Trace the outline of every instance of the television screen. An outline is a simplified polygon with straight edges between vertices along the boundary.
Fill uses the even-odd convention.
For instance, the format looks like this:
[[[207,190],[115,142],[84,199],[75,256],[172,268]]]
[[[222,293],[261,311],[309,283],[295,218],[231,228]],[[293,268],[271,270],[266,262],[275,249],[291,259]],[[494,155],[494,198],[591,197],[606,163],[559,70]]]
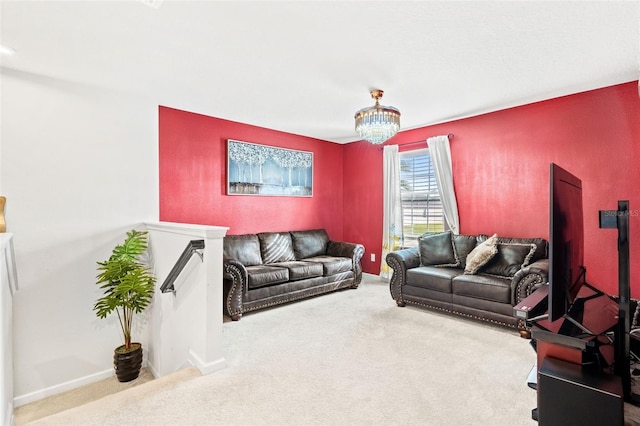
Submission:
[[[554,321],[566,315],[569,307],[576,297],[585,280],[584,255],[584,239],[582,193],[582,184],[580,179],[553,163],[550,166],[550,192],[549,273],[548,313],[550,321]]]

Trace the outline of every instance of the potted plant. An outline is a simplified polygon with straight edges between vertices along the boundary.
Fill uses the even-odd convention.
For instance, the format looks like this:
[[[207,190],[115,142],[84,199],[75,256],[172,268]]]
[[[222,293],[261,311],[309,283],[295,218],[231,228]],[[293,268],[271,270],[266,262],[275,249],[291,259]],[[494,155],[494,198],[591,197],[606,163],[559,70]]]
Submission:
[[[116,311],[124,338],[124,344],[116,348],[114,352],[114,366],[119,382],[128,382],[138,377],[142,362],[142,344],[132,341],[131,334],[134,315],[142,312],[151,303],[155,288],[156,279],[149,267],[142,262],[141,257],[147,249],[147,231],[130,230],[122,244],[116,246],[108,260],[101,262],[97,262],[99,274],[96,279],[96,283],[104,293],[96,302],[93,309],[99,318],[103,318]]]

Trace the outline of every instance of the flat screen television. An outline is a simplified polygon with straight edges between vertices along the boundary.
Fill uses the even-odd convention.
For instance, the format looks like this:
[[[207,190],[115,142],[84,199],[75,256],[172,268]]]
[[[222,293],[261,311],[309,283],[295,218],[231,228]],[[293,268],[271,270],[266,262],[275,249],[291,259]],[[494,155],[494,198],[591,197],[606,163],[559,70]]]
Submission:
[[[585,281],[584,252],[584,231],[582,197],[582,181],[578,178],[552,162],[550,168],[550,194],[549,269],[548,318],[552,322],[567,315],[569,308]]]

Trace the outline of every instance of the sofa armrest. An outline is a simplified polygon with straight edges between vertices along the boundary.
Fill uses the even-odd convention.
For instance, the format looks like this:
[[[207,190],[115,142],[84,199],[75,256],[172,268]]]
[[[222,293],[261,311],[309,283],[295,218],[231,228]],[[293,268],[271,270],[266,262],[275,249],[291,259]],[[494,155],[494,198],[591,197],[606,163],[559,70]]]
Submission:
[[[514,306],[537,290],[539,288],[548,283],[549,267],[549,262],[547,258],[541,259],[527,266],[520,269],[514,276],[511,283],[512,291],[512,305]]]
[[[244,265],[236,260],[228,258],[223,258],[223,267],[224,279],[226,283],[225,287],[228,287],[228,292],[225,299],[225,307],[230,317],[234,320],[239,320],[243,313],[243,294],[248,290],[248,274]]]
[[[392,252],[387,255],[386,259],[388,264],[390,259],[397,260],[397,264],[401,265],[405,269],[411,269],[420,266],[420,259],[417,246],[412,248],[404,249]]]
[[[346,257],[353,258],[361,248],[360,259],[364,253],[364,247],[360,244],[345,242],[329,241],[327,248],[327,255],[331,256],[340,257]]]
[[[353,288],[357,288],[362,279],[362,272],[361,259],[364,254],[364,246],[360,244],[344,242],[329,241],[327,248],[327,255],[338,257],[346,257],[352,259],[352,267],[355,275],[354,279]]]
[[[406,282],[406,270],[420,266],[420,259],[417,247],[395,251],[388,254],[385,259],[388,265],[394,270],[390,282],[390,289],[391,295],[398,305],[402,306],[404,302],[402,298],[402,288]]]

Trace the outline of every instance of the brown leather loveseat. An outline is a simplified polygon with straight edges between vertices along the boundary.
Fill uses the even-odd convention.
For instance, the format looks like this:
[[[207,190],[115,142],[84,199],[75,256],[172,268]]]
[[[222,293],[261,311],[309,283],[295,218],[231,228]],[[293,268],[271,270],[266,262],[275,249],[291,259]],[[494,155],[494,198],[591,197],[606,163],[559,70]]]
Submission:
[[[420,237],[418,247],[401,250],[387,254],[386,261],[394,271],[390,282],[391,295],[398,305],[412,304],[460,315],[518,329],[524,337],[528,332],[523,321],[515,318],[513,314],[513,307],[541,286],[548,282],[548,242],[541,238],[510,238],[482,235],[456,235],[449,232],[437,233],[427,233]]]
[[[223,249],[224,261],[224,301],[226,313],[234,320],[239,320],[243,313],[329,292],[344,288],[357,288],[362,279],[362,269],[360,261],[364,253],[364,247],[360,244],[332,241],[324,229],[283,232],[265,232],[256,234],[228,235],[224,237]]]

